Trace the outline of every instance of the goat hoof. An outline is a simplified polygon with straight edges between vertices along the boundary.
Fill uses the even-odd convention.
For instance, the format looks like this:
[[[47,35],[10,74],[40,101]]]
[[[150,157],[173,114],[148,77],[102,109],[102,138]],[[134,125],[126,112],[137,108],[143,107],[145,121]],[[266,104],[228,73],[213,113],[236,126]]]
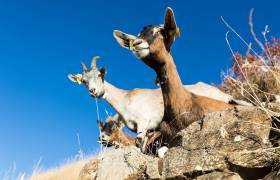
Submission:
[[[140,148],[142,145],[142,138],[138,137],[135,138],[136,147]]]

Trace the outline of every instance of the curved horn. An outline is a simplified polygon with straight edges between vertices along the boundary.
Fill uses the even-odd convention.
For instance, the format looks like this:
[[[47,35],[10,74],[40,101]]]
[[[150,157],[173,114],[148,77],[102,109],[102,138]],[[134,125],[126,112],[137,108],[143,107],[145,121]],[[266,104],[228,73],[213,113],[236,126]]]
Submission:
[[[96,56],[92,58],[91,67],[91,69],[96,68],[96,62],[100,57],[101,56]]]
[[[87,69],[86,65],[82,62],[81,63],[83,72],[86,72],[87,70]]]

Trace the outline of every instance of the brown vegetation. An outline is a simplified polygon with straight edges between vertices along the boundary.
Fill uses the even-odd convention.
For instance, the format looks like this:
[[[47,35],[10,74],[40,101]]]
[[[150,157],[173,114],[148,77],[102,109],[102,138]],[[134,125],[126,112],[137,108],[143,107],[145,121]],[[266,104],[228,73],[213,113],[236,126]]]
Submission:
[[[244,57],[240,53],[236,53],[233,57],[233,64],[230,70],[232,75],[226,76],[220,88],[225,92],[232,95],[235,99],[242,99],[253,103],[256,105],[260,105],[261,102],[271,102],[276,100],[276,95],[280,95],[280,39],[273,38],[270,42],[266,43],[265,48],[261,55],[253,55],[249,53],[251,48],[249,45],[249,50]]]

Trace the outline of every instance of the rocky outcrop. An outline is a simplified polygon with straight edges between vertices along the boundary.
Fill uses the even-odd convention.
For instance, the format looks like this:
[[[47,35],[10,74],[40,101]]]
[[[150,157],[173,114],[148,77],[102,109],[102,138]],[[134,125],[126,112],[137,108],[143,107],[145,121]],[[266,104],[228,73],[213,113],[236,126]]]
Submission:
[[[197,179],[201,180],[212,179],[228,179],[232,180],[247,179],[258,179],[266,177],[276,177],[279,163],[279,157],[277,152],[277,148],[274,148],[270,140],[274,136],[278,138],[276,130],[272,133],[271,129],[272,125],[272,118],[267,115],[267,113],[255,107],[236,107],[235,109],[208,114],[201,122],[195,122],[188,127],[177,134],[172,143],[172,148],[170,148],[163,159],[161,159],[142,154],[136,147],[130,147],[111,150],[102,154],[102,158],[100,158],[97,166],[95,166],[91,174],[94,175],[89,178],[80,178],[81,180],[90,179]],[[82,170],[81,175],[88,171],[86,167],[91,167],[92,161]]]
[[[112,180],[117,179],[115,180],[126,179],[140,179],[146,177],[146,171],[150,172],[151,176],[156,177],[155,170],[158,166],[155,165],[158,159],[141,153],[139,149],[133,146],[126,147],[117,149],[111,149],[106,151],[99,155],[98,160],[90,161],[92,162],[87,163],[83,169],[80,174],[79,180],[103,180],[108,179]],[[149,162],[149,167],[147,166]]]
[[[87,180],[96,179],[97,175],[97,174],[96,170],[97,172],[98,165],[100,161],[98,159],[94,158],[95,159],[91,160],[86,164],[85,165],[82,169],[79,175],[79,176],[78,180]]]

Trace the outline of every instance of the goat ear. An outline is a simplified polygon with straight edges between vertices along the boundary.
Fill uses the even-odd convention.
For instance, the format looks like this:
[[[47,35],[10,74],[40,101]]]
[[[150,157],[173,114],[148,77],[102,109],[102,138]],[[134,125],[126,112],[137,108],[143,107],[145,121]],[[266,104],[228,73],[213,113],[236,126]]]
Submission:
[[[82,84],[82,75],[81,74],[77,74],[73,75],[74,74],[68,74],[68,78],[73,82],[78,84]]]
[[[104,81],[105,79],[106,72],[106,68],[102,67],[100,70],[102,80]]]
[[[177,27],[175,19],[173,10],[169,7],[166,10],[165,18],[164,29],[166,35],[165,40],[165,45],[167,50],[170,51],[171,46],[177,36],[178,38],[180,34],[179,28]]]
[[[105,125],[101,122],[103,121],[97,120],[97,123],[100,130],[102,130],[104,126]]]
[[[121,128],[122,130],[125,126],[126,125],[124,120],[123,120],[119,121],[120,130]]]
[[[107,116],[106,121],[107,123],[113,121],[113,117],[111,116]]]
[[[135,36],[127,34],[118,30],[114,30],[113,33],[113,35],[117,42],[123,47],[130,50],[132,47],[133,43],[136,38]]]

